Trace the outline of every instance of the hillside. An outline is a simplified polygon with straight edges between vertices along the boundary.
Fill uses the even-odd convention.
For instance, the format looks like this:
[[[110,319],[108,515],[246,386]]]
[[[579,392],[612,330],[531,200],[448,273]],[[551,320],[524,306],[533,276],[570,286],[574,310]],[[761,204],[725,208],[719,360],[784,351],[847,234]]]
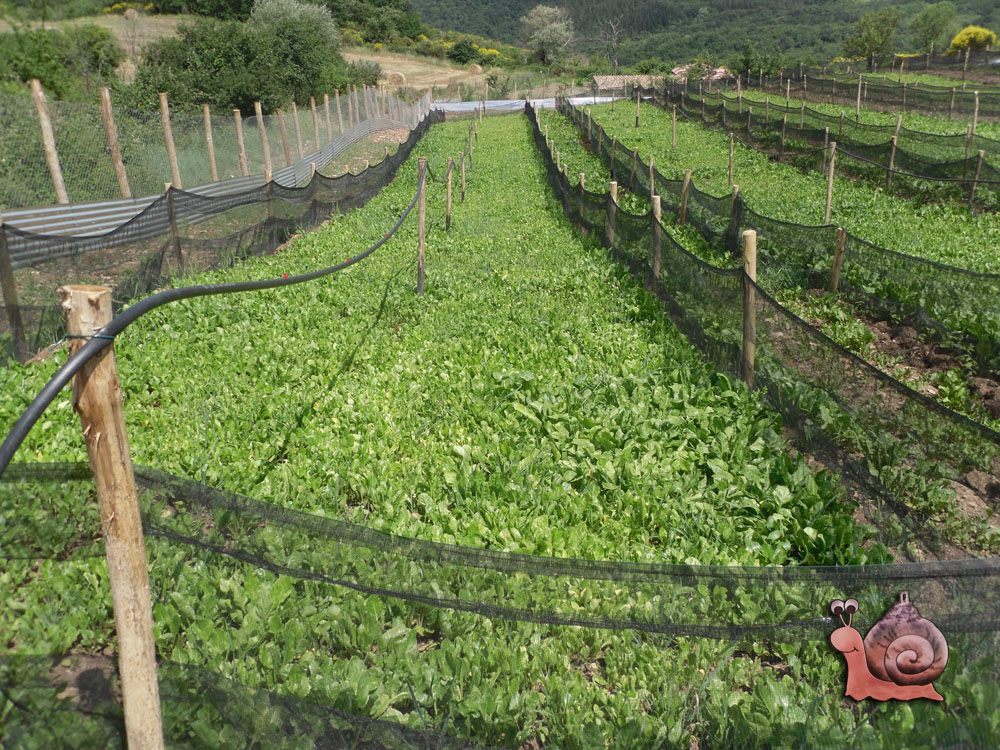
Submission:
[[[625,29],[625,40],[621,43],[620,62],[625,65],[652,56],[673,62],[685,61],[704,52],[713,58],[724,58],[739,49],[748,37],[763,51],[780,51],[792,59],[824,61],[842,53],[842,41],[858,18],[869,10],[891,4],[904,14],[898,38],[900,50],[909,50],[913,43],[905,26],[926,4],[914,1],[901,2],[836,0],[806,0],[792,4],[779,0],[633,0],[629,2],[605,2],[601,0],[565,0],[553,3],[570,9],[577,31],[577,49],[592,52],[599,49],[598,28],[601,23],[619,18]],[[538,2],[534,0],[412,0],[415,8],[427,24],[480,34],[512,43],[523,43],[519,18]],[[973,23],[1000,28],[1000,6],[992,0],[954,0],[958,11],[955,26]]]

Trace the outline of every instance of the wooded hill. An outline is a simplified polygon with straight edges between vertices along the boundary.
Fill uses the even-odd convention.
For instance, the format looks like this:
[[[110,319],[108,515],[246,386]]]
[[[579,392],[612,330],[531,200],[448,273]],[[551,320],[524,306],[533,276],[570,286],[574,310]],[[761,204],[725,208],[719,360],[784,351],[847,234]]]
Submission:
[[[620,20],[624,31],[619,49],[619,62],[626,65],[652,56],[671,62],[684,62],[702,54],[713,60],[723,60],[739,50],[748,38],[762,51],[782,52],[790,61],[824,62],[843,53],[843,39],[849,35],[855,22],[866,12],[891,5],[903,13],[896,42],[899,51],[921,51],[906,27],[927,3],[916,1],[901,2],[836,0],[802,0],[792,3],[785,0],[566,0],[544,0],[548,4],[569,8],[575,26],[578,51],[598,52],[603,46],[599,27],[611,20]],[[424,23],[483,35],[512,43],[524,43],[519,18],[540,0],[412,0]],[[1000,26],[1000,5],[994,0],[953,0],[958,11],[951,32],[969,23],[996,29]]]

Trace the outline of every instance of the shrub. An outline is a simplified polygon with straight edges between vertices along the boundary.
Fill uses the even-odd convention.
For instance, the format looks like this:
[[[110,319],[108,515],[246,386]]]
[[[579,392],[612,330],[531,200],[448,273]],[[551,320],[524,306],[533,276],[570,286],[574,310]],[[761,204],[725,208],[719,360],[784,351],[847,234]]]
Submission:
[[[975,50],[984,50],[988,46],[995,48],[997,44],[997,37],[996,33],[983,27],[969,25],[964,28],[951,40],[950,49],[955,50],[964,50],[968,48]]]
[[[457,63],[464,65],[478,60],[480,56],[476,47],[471,41],[464,39],[454,44],[447,52],[446,55],[449,59]]]

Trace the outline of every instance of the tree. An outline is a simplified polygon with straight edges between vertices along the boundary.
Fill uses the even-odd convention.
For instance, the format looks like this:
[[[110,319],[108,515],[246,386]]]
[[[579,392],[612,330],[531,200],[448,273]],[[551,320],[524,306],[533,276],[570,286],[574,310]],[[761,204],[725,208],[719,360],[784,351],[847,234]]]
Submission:
[[[896,28],[901,18],[901,13],[894,8],[886,8],[881,10],[871,11],[863,15],[856,24],[854,34],[846,39],[844,43],[845,54],[849,57],[865,57],[868,61],[869,69],[873,67],[874,57],[887,54],[893,50]]]
[[[528,43],[541,63],[548,63],[563,56],[567,47],[572,43],[574,33],[572,21],[566,9],[543,5],[537,5],[520,19]]]
[[[950,46],[951,50],[964,50],[967,48],[974,50],[983,50],[988,47],[995,48],[997,44],[997,37],[996,33],[986,28],[970,25],[962,29],[952,40]]]
[[[929,50],[933,44],[941,40],[955,16],[956,10],[955,5],[948,0],[925,6],[921,12],[910,22],[909,29],[914,34],[922,49]]]
[[[479,52],[471,41],[464,39],[457,42],[450,48],[446,54],[448,58],[457,63],[463,65],[477,61],[479,57]]]
[[[617,74],[619,70],[618,46],[624,29],[622,21],[620,17],[613,19],[608,19],[598,25],[597,41],[604,47],[607,59],[614,73]]]

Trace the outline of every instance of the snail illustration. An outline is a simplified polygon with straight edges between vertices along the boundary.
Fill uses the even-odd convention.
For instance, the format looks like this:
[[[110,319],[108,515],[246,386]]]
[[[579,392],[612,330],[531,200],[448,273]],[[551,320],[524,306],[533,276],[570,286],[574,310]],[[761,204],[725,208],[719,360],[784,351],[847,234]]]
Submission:
[[[933,687],[932,682],[944,671],[948,657],[948,646],[943,634],[932,622],[921,617],[915,606],[909,601],[908,592],[904,591],[882,619],[872,627],[863,640],[860,634],[851,624],[854,615],[859,609],[855,599],[833,601],[830,606],[833,613],[844,625],[831,633],[830,640],[835,649],[844,654],[848,667],[847,683],[845,695],[859,701],[868,698],[880,701],[922,698],[939,701],[945,700]]]

